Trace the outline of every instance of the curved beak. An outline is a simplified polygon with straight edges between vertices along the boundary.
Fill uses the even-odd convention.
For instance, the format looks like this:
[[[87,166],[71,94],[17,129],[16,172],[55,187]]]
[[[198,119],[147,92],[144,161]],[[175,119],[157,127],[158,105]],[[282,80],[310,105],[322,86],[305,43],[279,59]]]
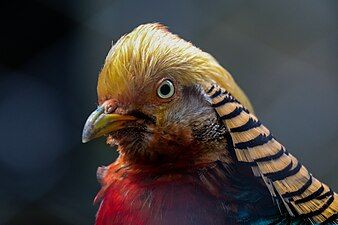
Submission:
[[[123,115],[111,113],[105,113],[105,111],[104,106],[99,106],[88,118],[85,124],[82,135],[82,142],[85,143],[90,141],[91,140],[121,129],[125,127],[125,123],[128,121],[136,120],[136,118],[132,116],[127,115]]]

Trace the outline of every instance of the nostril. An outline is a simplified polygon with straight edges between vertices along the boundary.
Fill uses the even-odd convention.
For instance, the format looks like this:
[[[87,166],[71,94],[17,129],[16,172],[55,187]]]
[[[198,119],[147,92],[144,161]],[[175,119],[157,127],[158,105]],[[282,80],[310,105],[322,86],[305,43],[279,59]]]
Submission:
[[[109,114],[115,111],[117,107],[115,106],[117,105],[109,105],[105,107],[105,113],[108,114]]]
[[[117,108],[117,104],[116,101],[112,100],[109,100],[105,102],[101,105],[104,107],[104,112],[107,114],[113,113]]]

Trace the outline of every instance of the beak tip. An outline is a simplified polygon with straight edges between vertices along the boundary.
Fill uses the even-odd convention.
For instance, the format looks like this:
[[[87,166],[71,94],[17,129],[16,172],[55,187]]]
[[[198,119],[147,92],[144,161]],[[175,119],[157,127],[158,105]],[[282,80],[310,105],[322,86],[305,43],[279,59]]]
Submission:
[[[88,129],[88,126],[85,126],[83,130],[82,137],[82,143],[86,143],[93,139],[92,131],[91,133],[90,131],[92,130]]]
[[[88,118],[84,126],[82,136],[82,143],[86,143],[101,136],[109,134],[109,132],[120,129],[125,121],[135,120],[136,118],[132,116],[116,114],[112,113],[105,113],[104,108],[103,106],[99,106]]]
[[[89,116],[84,126],[82,136],[82,143],[86,143],[90,141],[95,138],[94,132],[95,130],[95,124],[100,116],[104,113],[104,107],[100,106]]]
[[[86,143],[89,142],[89,138],[84,135],[82,135],[82,143]]]
[[[92,133],[87,131],[89,130],[85,128],[82,134],[82,143],[86,143],[93,139],[93,135],[91,134]]]

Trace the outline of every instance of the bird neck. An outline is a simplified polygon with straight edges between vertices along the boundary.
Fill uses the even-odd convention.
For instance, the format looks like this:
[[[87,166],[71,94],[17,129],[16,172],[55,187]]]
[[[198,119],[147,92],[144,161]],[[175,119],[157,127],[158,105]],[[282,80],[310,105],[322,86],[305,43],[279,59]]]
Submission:
[[[243,168],[235,164],[225,164],[219,160],[211,164],[203,165],[193,168],[163,170],[165,169],[155,170],[151,167],[147,167],[138,165],[126,165],[118,163],[112,164],[110,167],[101,169],[98,174],[98,177],[105,175],[101,181],[103,187],[97,198],[105,198],[100,211],[113,209],[121,209],[121,207],[129,212],[131,209],[131,214],[147,218],[151,215],[155,218],[159,215],[164,215],[169,211],[175,211],[176,214],[183,217],[188,214],[196,218],[196,221],[202,220],[206,218],[213,218],[217,219],[226,217],[226,220],[247,221],[255,220],[261,217],[269,217],[277,215],[277,208],[273,205],[268,191],[264,189],[262,185]],[[137,210],[133,211],[134,208],[138,209],[141,206],[142,211]],[[138,215],[137,212],[143,212],[143,215]],[[169,221],[173,218],[165,218]]]

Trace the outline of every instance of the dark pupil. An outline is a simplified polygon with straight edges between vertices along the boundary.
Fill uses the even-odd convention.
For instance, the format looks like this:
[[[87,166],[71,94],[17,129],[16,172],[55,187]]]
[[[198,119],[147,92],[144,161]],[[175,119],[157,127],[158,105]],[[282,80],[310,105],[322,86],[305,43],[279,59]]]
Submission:
[[[160,91],[162,95],[168,95],[170,92],[170,86],[167,84],[165,84],[161,86]]]

